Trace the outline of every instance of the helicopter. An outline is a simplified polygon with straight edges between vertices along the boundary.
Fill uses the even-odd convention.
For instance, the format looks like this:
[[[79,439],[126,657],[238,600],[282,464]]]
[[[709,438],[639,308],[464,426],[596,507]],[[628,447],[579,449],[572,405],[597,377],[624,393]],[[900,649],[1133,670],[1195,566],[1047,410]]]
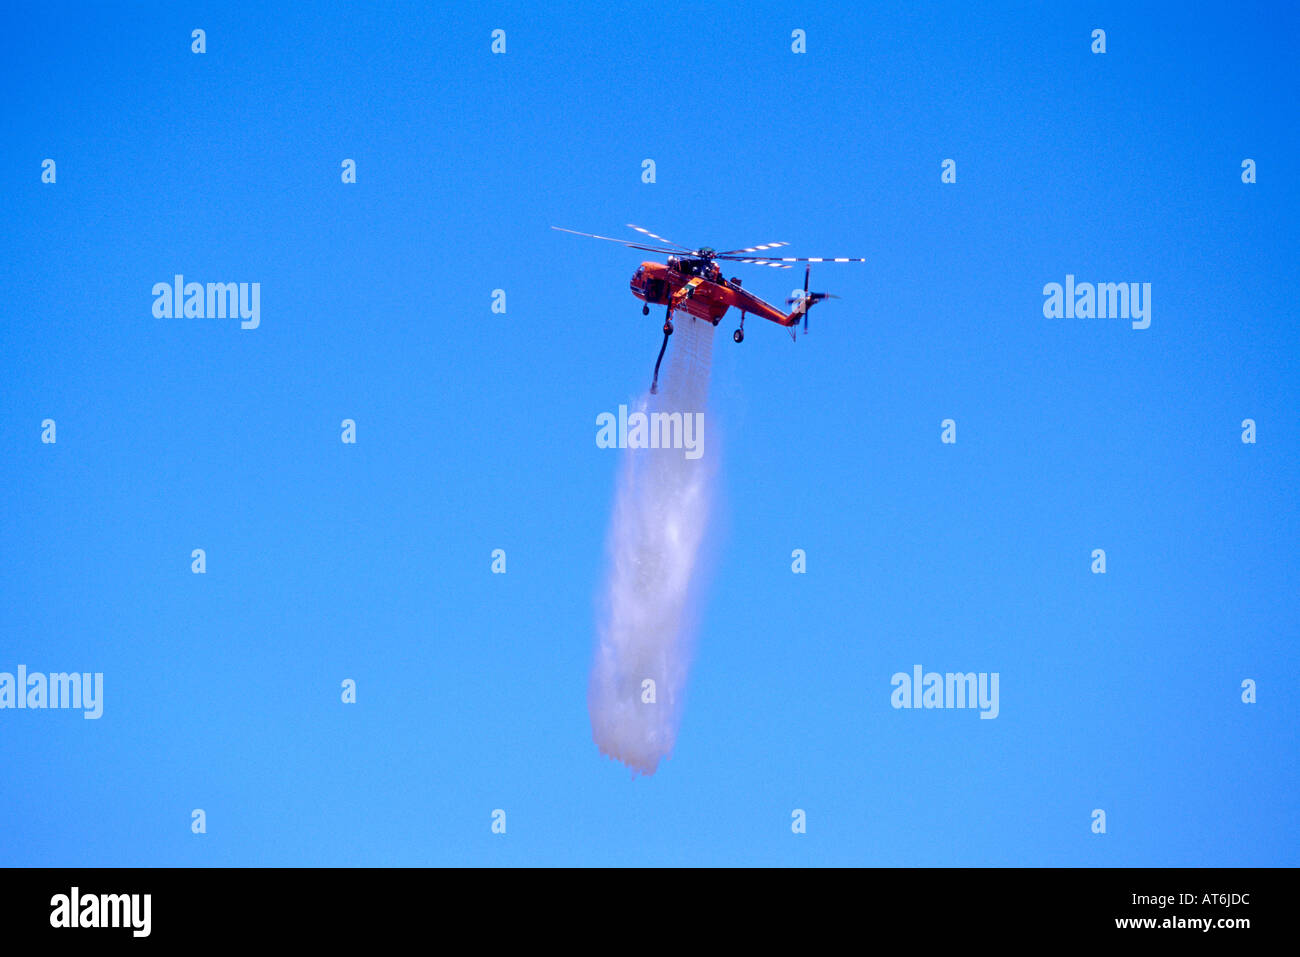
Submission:
[[[659,370],[670,337],[674,331],[673,314],[679,310],[717,326],[732,306],[740,310],[740,324],[733,334],[733,342],[743,343],[745,315],[752,313],[789,329],[793,340],[801,320],[806,335],[810,307],[824,299],[840,297],[822,292],[808,292],[811,263],[866,262],[861,258],[837,257],[785,257],[766,255],[767,251],[789,246],[787,242],[771,242],[740,249],[718,251],[705,246],[692,250],[634,224],[627,224],[629,228],[663,245],[655,246],[553,226],[554,230],[619,243],[630,248],[667,256],[667,262],[642,261],[630,281],[631,292],[644,302],[641,313],[648,316],[650,304],[666,305],[663,341],[655,366],[651,392],[656,394]],[[806,263],[803,291],[787,299],[786,304],[793,307],[788,314],[744,289],[740,278],[724,278],[719,262],[736,262],[785,269],[798,262]]]

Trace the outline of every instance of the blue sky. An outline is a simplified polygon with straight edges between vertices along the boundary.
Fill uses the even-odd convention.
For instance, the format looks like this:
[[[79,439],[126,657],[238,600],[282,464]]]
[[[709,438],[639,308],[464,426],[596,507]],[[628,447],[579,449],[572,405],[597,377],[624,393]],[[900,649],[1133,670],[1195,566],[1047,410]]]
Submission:
[[[0,710],[0,863],[11,865],[568,864],[1297,865],[1297,437],[1295,12],[1283,4],[927,6],[833,3],[642,7],[584,3],[553,10],[476,6],[51,5],[4,12],[1,185],[6,316],[1,328],[0,670],[104,672],[105,715]],[[585,693],[618,453],[595,447],[595,419],[645,389],[661,337],[626,287],[641,253],[550,231],[551,224],[629,238],[631,221],[693,246],[789,241],[791,255],[867,256],[868,264],[814,269],[813,285],[844,297],[816,309],[806,339],[754,321],[736,347],[729,315],[716,332],[709,441],[722,466],[697,649],[677,751],[652,778],[633,779],[592,745]],[[893,710],[889,677],[913,668],[1000,673],[1000,713]],[[179,272],[191,280],[261,282],[261,324],[153,317],[151,287]],[[1152,324],[1043,318],[1043,285],[1078,280],[1152,283]],[[737,265],[749,289],[780,302],[801,277]],[[508,574],[490,574],[491,549],[507,550]],[[190,834],[191,809],[207,811],[208,834]],[[191,549],[207,550],[207,574],[190,574]],[[507,30],[507,54],[489,53],[492,29]],[[358,682],[358,704],[339,702],[342,679]],[[791,574],[792,549],[807,550],[808,574]],[[343,418],[357,421],[357,445],[339,442]],[[357,160],[357,184],[340,183],[342,159]],[[1258,681],[1258,704],[1240,702],[1244,678]],[[41,444],[42,419],[57,420],[57,444]],[[1106,549],[1107,574],[1090,573],[1092,549]],[[1090,833],[1092,809],[1107,811],[1107,834]],[[504,837],[489,832],[494,808],[509,815]],[[792,809],[807,811],[807,834],[791,834]],[[1257,421],[1258,443],[1240,442],[1242,419]],[[957,421],[957,444],[939,442],[944,418]],[[943,159],[957,160],[957,183],[939,182]],[[1258,183],[1241,183],[1242,159],[1257,161]],[[494,288],[507,290],[507,314],[490,311]],[[1094,28],[1106,30],[1107,53],[1089,52]],[[206,30],[207,53],[190,52],[193,28]],[[807,54],[791,53],[792,30],[806,30]]]

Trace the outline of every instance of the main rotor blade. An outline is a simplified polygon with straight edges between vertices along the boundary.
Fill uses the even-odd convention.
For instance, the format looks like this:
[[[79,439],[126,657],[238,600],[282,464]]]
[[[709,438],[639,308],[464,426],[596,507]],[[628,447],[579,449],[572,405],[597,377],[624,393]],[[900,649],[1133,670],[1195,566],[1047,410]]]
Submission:
[[[774,242],[740,249],[722,251],[716,255],[720,256],[738,254],[759,252],[782,247],[789,246],[788,242]]]
[[[561,227],[551,226],[552,229],[586,237],[615,242],[626,247],[644,251],[649,251],[661,255],[671,252],[660,247],[654,247],[646,245],[626,242],[625,240],[577,231]]]
[[[767,260],[751,259],[745,259],[737,257],[715,257],[719,259],[725,259],[726,261],[767,266],[774,268],[781,268],[786,269],[793,268],[789,265],[781,262]]]
[[[718,254],[713,258],[753,263],[769,263],[773,262],[786,263],[804,262],[809,263],[833,263],[866,262],[866,258],[830,257],[762,257],[744,258],[736,256],[723,254]]]
[[[678,250],[684,253],[693,253],[693,251],[672,241],[653,233],[648,230],[634,224],[627,224],[627,226],[636,231],[674,247]]]

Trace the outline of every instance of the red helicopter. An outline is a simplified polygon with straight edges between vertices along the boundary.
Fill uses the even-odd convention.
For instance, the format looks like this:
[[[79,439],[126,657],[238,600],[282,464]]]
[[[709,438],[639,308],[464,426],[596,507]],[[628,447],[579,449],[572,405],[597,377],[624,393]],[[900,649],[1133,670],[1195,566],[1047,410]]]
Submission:
[[[811,262],[866,262],[863,258],[831,257],[784,257],[753,255],[790,245],[781,241],[719,252],[707,247],[691,250],[634,224],[627,224],[630,228],[664,245],[653,246],[556,227],[552,229],[617,243],[628,247],[667,256],[667,263],[646,261],[639,266],[630,282],[631,291],[645,303],[641,313],[648,316],[650,303],[665,305],[667,310],[663,327],[664,339],[656,362],[651,392],[656,393],[658,373],[669,338],[673,332],[672,314],[678,310],[717,325],[730,307],[741,311],[740,325],[732,335],[736,343],[743,342],[745,314],[753,313],[791,330],[792,340],[801,318],[806,335],[809,309],[819,301],[838,296],[808,291]],[[742,288],[741,278],[723,278],[719,261],[739,262],[785,269],[795,262],[807,262],[803,292],[785,301],[794,308],[787,314]]]

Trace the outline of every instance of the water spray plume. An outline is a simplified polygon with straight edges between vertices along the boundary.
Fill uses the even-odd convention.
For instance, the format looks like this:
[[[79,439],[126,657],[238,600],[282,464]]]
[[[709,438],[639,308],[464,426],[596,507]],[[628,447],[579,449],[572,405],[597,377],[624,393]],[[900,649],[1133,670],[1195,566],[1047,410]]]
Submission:
[[[634,773],[653,774],[662,759],[670,755],[675,743],[692,648],[699,551],[709,517],[716,453],[690,459],[679,449],[629,449],[624,449],[608,543],[609,563],[588,697],[594,740],[602,753],[627,765]],[[683,317],[676,324],[667,372],[656,395],[644,394],[637,403],[638,412],[703,413],[707,401],[714,327],[706,321]]]

